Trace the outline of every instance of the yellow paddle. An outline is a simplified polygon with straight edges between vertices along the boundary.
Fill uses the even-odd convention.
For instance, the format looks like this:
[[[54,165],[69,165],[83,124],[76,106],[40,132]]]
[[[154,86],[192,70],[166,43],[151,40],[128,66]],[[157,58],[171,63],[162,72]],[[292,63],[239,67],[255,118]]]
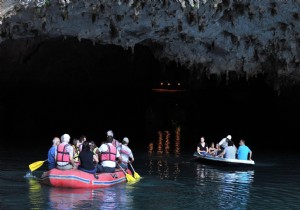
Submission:
[[[30,171],[32,172],[36,170],[41,167],[44,163],[44,162],[48,160],[43,160],[45,161],[38,161],[30,164],[29,167]]]
[[[139,174],[136,172],[135,171],[131,163],[129,162],[130,165],[134,173],[134,178],[136,179],[140,179],[141,178]]]
[[[127,182],[135,182],[136,181],[134,177],[131,176],[133,175],[128,174],[119,164],[117,165],[121,168],[125,175],[126,176]]]

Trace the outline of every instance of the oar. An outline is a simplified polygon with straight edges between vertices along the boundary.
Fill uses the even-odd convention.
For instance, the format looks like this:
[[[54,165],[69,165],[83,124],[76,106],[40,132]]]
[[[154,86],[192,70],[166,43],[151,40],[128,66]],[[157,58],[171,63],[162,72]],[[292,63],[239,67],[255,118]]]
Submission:
[[[129,162],[130,165],[134,173],[134,178],[136,179],[140,179],[141,178],[139,174],[136,172],[135,171],[131,163]]]
[[[119,167],[121,168],[125,175],[128,182],[134,182],[137,181],[133,178],[135,177],[133,177],[129,174],[118,164]]]
[[[44,163],[44,162],[48,160],[43,160],[45,161],[38,161],[31,164],[29,166],[30,171],[32,172],[36,170],[41,167]]]

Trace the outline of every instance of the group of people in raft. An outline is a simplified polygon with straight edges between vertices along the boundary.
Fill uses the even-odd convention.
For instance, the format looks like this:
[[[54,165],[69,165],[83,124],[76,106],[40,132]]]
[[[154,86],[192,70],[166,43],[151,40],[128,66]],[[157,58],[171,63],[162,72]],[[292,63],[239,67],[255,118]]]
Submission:
[[[107,133],[107,137],[105,143],[103,141],[99,149],[93,141],[87,141],[85,136],[81,136],[80,139],[75,138],[72,145],[69,144],[71,138],[69,134],[62,135],[60,139],[57,137],[54,138],[52,147],[48,150],[48,170],[55,168],[62,170],[78,169],[95,175],[96,179],[97,177],[96,173],[106,172],[111,173],[115,172],[116,168],[121,168],[125,170],[128,168],[128,163],[134,161],[132,150],[128,147],[129,141],[128,137],[124,137],[122,143],[115,139],[113,133],[110,129]]]
[[[248,160],[252,160],[252,152],[249,147],[245,145],[245,140],[241,139],[239,142],[239,147],[237,148],[234,144],[232,140],[232,136],[228,134],[228,136],[224,138],[217,144],[216,145],[212,142],[209,148],[203,136],[200,139],[200,141],[197,146],[197,152],[201,155],[211,155],[216,157],[220,157],[230,159]]]

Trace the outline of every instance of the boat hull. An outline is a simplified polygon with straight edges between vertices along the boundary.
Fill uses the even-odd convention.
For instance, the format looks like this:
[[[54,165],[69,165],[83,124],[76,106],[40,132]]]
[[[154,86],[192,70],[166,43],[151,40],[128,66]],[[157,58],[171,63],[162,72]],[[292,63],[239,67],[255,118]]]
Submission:
[[[229,159],[224,158],[220,157],[216,157],[211,155],[200,155],[199,153],[195,152],[193,156],[195,161],[198,162],[211,165],[215,165],[235,167],[252,167],[256,164],[255,163],[254,161],[247,160]]]
[[[40,180],[41,183],[47,185],[56,187],[67,188],[100,188],[109,187],[121,183],[126,182],[126,176],[122,170],[117,170],[113,173],[102,173],[98,174],[98,179],[95,178],[94,174],[90,174],[80,170],[75,169],[67,170],[53,169],[43,173]],[[131,174],[130,170],[127,170],[127,173]]]

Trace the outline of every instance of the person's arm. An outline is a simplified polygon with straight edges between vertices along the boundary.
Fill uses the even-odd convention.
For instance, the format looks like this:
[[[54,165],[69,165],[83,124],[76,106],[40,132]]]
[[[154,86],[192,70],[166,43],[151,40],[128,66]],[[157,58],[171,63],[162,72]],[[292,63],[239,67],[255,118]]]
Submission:
[[[250,149],[249,156],[249,160],[252,160],[252,151]]]
[[[197,146],[197,151],[200,155],[200,148],[201,147]]]
[[[208,154],[208,146],[206,146],[206,151]]]
[[[97,155],[94,154],[93,156],[93,160],[97,163],[99,162]]]

